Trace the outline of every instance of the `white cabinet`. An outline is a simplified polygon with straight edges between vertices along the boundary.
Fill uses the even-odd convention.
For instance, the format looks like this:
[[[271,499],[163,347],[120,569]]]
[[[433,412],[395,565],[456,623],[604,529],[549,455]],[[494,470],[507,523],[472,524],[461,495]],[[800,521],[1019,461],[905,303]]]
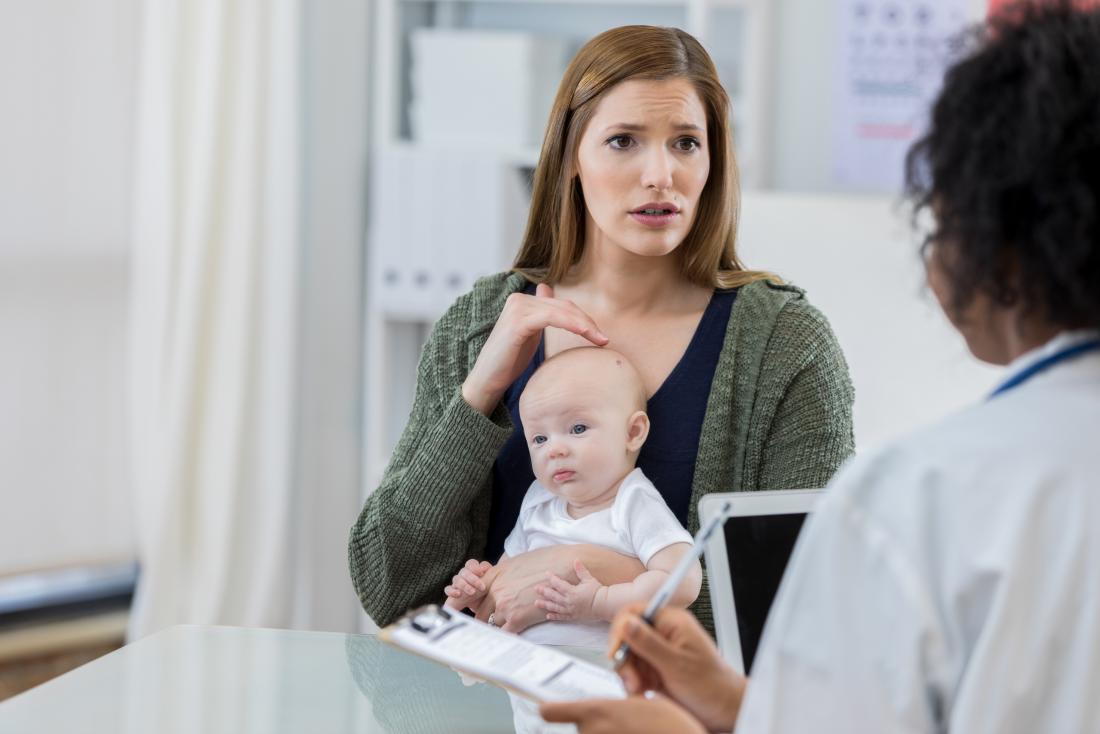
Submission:
[[[418,353],[432,321],[479,276],[507,268],[518,247],[526,217],[529,182],[553,94],[570,58],[584,42],[606,29],[631,23],[680,27],[698,37],[711,54],[732,100],[735,137],[743,185],[750,188],[768,184],[769,72],[772,37],[770,0],[376,0],[372,88],[372,141],[367,222],[368,284],[365,302],[366,326],[364,433],[364,493],[376,487],[411,406]]]

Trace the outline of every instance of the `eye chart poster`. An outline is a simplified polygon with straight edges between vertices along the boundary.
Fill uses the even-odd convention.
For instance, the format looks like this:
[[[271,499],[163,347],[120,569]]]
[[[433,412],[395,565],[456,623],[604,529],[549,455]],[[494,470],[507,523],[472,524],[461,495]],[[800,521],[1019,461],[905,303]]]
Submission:
[[[980,19],[982,8],[972,0],[840,0],[834,101],[832,178],[839,188],[872,192],[897,193],[902,189],[904,156],[912,142],[924,131],[929,108],[942,83],[942,76],[950,60],[950,39],[969,24]]]

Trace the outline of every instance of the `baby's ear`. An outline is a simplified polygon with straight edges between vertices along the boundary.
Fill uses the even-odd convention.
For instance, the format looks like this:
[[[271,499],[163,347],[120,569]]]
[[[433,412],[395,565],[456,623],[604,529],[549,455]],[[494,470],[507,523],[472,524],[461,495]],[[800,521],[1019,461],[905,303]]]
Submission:
[[[628,420],[628,436],[627,447],[628,451],[635,452],[639,451],[647,438],[650,427],[650,422],[646,413],[640,410],[633,413]]]

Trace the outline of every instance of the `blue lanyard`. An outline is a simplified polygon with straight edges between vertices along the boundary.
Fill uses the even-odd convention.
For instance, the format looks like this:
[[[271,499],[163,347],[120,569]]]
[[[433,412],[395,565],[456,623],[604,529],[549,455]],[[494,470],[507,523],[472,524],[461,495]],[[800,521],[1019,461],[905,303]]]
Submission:
[[[1038,361],[1016,374],[1000,386],[990,395],[991,399],[1016,387],[1033,377],[1037,374],[1046,370],[1058,363],[1066,361],[1090,352],[1100,350],[1100,339],[1093,339],[1065,348]]]

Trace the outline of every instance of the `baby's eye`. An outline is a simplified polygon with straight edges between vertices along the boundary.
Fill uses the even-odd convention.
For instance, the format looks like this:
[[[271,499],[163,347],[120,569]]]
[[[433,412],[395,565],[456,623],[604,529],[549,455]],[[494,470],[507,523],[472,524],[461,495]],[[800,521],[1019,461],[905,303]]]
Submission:
[[[630,135],[620,134],[609,138],[606,142],[612,149],[621,150],[625,150],[632,146],[634,142]]]
[[[532,438],[532,443],[538,445],[546,442],[547,438],[543,435],[537,435]]]
[[[584,433],[587,429],[586,425],[577,423],[570,427],[570,433],[576,435]]]

